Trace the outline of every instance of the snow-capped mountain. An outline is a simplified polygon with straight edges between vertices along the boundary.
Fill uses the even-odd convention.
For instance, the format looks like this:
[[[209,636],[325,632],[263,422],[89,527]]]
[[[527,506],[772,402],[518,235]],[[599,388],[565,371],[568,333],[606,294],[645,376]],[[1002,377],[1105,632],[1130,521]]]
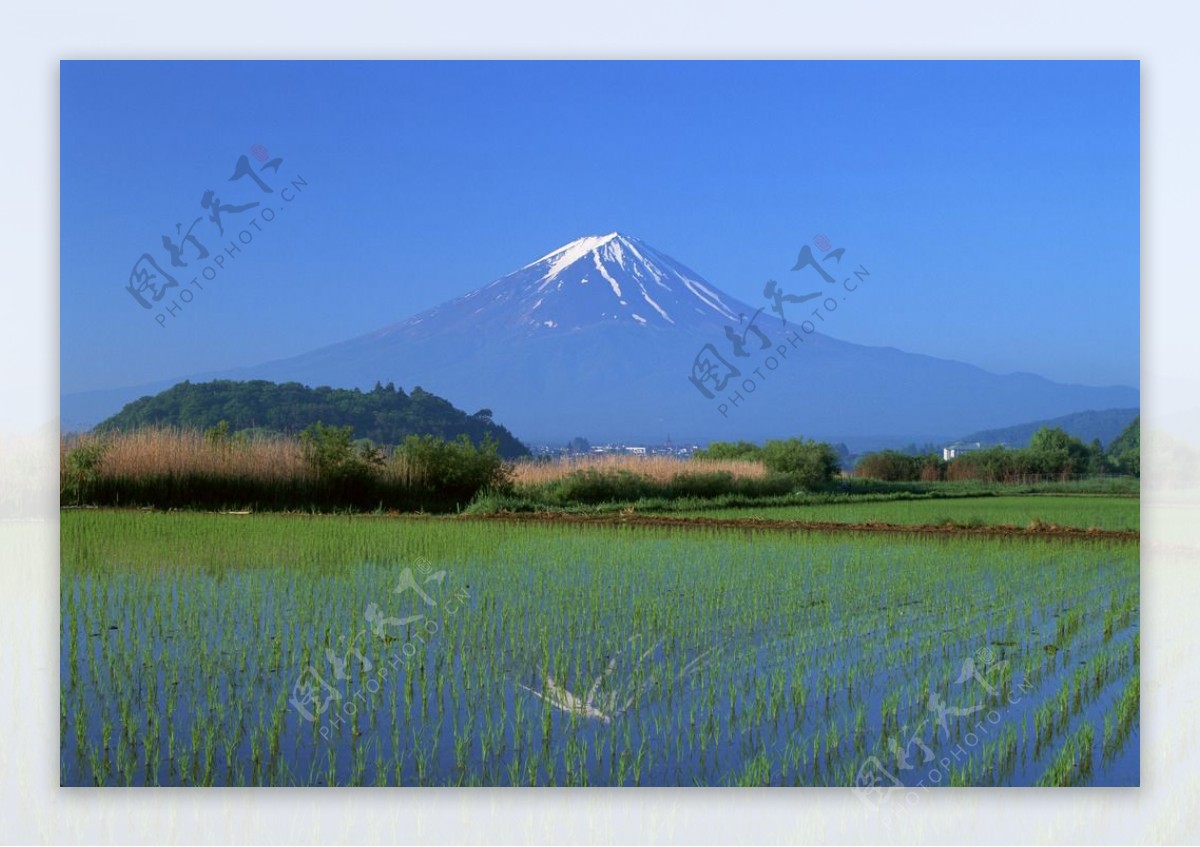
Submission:
[[[603,324],[669,329],[718,330],[753,310],[709,285],[694,271],[636,238],[614,232],[603,236],[587,236],[571,242],[484,287],[373,334],[377,339],[396,334],[417,338],[445,332],[502,331],[530,337],[570,333]]]
[[[920,441],[1095,409],[1139,406],[1138,389],[1057,384],[1031,374],[996,375],[967,364],[845,342],[818,333],[806,334],[771,313],[737,300],[686,266],[635,237],[612,233],[577,239],[478,289],[370,334],[289,359],[189,379],[261,379],[369,389],[378,381],[428,389],[466,410],[491,408],[495,419],[525,441],[564,441],[579,434],[591,440],[686,441],[802,435],[838,439],[889,435]],[[126,403],[174,382],[63,397],[62,424],[91,426]]]

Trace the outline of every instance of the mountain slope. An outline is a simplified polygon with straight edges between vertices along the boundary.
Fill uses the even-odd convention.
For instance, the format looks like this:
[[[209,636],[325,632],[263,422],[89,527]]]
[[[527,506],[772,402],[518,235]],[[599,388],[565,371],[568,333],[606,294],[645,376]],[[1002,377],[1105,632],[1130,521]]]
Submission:
[[[367,388],[379,380],[429,389],[466,408],[490,407],[522,440],[562,440],[581,434],[594,441],[623,439],[658,441],[670,434],[676,441],[785,436],[837,437],[887,434],[917,439],[943,439],[965,431],[1063,415],[1083,409],[1138,406],[1137,389],[1057,384],[1030,374],[995,375],[967,364],[845,342],[817,333],[807,335],[764,310],[755,321],[769,347],[750,331],[740,358],[727,338],[743,334],[758,309],[725,294],[688,267],[635,238],[613,233],[578,239],[481,288],[373,333],[296,357],[209,376]],[[741,372],[722,389],[700,380],[712,396],[707,398],[692,380],[694,363],[706,347]],[[116,402],[117,393],[63,398],[64,423]]]
[[[1122,433],[1139,414],[1137,407],[1126,409],[1090,410],[1079,412],[1048,420],[1029,422],[1005,428],[979,431],[965,437],[961,440],[968,443],[979,442],[986,444],[1005,444],[1011,447],[1026,447],[1033,434],[1042,427],[1057,427],[1087,443],[1098,438],[1106,447]]]

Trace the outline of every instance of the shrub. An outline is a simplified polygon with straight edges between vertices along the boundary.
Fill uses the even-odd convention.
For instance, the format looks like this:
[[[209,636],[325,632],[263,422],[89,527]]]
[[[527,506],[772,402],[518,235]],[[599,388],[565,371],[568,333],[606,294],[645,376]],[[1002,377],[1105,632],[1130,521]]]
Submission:
[[[518,493],[529,502],[550,506],[595,505],[607,503],[626,503],[653,501],[677,501],[684,498],[706,501],[729,496],[753,497],[776,496],[790,493],[795,487],[795,480],[789,475],[775,474],[759,477],[739,477],[727,471],[679,473],[668,479],[656,478],[621,468],[600,469],[588,468],[575,471],[544,483],[518,486]]]
[[[64,463],[61,498],[64,502],[69,501],[78,506],[86,502],[100,477],[101,464],[106,448],[104,441],[95,440],[83,443],[67,452]]]
[[[649,495],[654,485],[649,478],[624,469],[600,470],[591,468],[575,471],[560,479],[547,485],[544,492],[548,500],[556,504],[579,503],[592,504],[606,502],[633,501]]]
[[[1017,473],[1017,464],[1014,459],[1014,452],[1001,447],[994,447],[987,449],[963,454],[956,457],[947,464],[946,479],[952,481],[963,480],[1001,481]]]
[[[214,426],[204,431],[205,440],[211,445],[218,447],[222,447],[227,446],[230,442],[230,428],[227,420],[221,420]]]
[[[805,488],[812,489],[829,483],[839,471],[840,464],[838,455],[832,446],[826,443],[794,438],[793,439],[767,441],[763,448],[763,461],[768,470],[788,475],[799,485]]]
[[[360,453],[355,450],[352,426],[329,426],[318,422],[305,429],[300,436],[306,459],[314,471],[318,480],[333,483],[363,481],[371,476],[373,468],[369,461],[364,461]]]
[[[934,456],[930,456],[921,467],[920,477],[920,481],[927,482],[939,482],[945,480],[946,468],[946,462]]]
[[[945,462],[935,454],[915,455],[895,450],[884,450],[864,455],[856,464],[854,474],[859,477],[886,481],[939,481],[944,478]]]
[[[864,455],[855,465],[855,475],[885,481],[915,481],[920,478],[924,462],[922,458],[894,450],[884,450]]]
[[[413,436],[407,438],[396,450],[393,459],[411,487],[430,498],[452,499],[456,502],[466,502],[482,491],[505,491],[509,486],[511,472],[500,456],[498,444],[487,436],[478,448],[464,435],[453,441],[442,441],[434,436]]]
[[[731,442],[716,441],[711,443],[705,448],[694,451],[693,457],[698,459],[717,460],[745,460],[758,461],[763,458],[763,448],[753,443],[745,441]]]

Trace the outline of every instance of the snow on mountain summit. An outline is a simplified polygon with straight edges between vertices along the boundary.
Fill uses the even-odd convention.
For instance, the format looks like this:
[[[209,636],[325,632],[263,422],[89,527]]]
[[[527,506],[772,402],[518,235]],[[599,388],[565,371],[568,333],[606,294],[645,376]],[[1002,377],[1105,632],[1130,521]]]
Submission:
[[[422,324],[437,324],[460,332],[476,324],[479,332],[517,331],[523,334],[577,331],[600,325],[623,325],[642,328],[709,328],[737,322],[752,309],[719,290],[689,268],[637,238],[614,232],[578,238],[480,289],[475,290],[384,331],[415,330]]]
[[[552,285],[558,290],[575,283],[582,286],[591,283],[593,275],[608,286],[618,303],[609,305],[617,315],[622,310],[627,311],[630,318],[646,326],[647,321],[634,310],[650,308],[651,316],[673,325],[676,321],[664,303],[685,311],[691,309],[703,314],[710,310],[726,320],[738,320],[737,304],[705,282],[694,272],[636,238],[614,232],[603,236],[588,236],[575,240],[525,267],[522,271],[535,269],[543,272],[537,283],[537,291],[544,291]]]
[[[522,270],[539,265],[548,264],[547,278],[555,275],[578,260],[599,249],[610,242],[621,237],[618,233],[613,232],[605,236],[586,236],[572,241],[541,258],[524,266]]]

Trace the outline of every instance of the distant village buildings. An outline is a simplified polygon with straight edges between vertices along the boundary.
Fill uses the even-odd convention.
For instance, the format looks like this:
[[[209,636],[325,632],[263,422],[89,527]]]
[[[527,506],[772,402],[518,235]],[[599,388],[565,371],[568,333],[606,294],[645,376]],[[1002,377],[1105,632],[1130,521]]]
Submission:
[[[949,461],[963,454],[980,450],[985,448],[981,442],[974,442],[968,443],[960,442],[955,444],[947,446],[943,448],[943,461]]]
[[[626,455],[643,457],[650,456],[668,456],[682,458],[689,458],[695,450],[701,449],[699,445],[674,445],[669,439],[666,443],[658,445],[650,445],[619,443],[592,445],[585,442],[564,447],[544,444],[533,444],[529,445],[533,455],[551,457],[557,456],[602,455]]]

